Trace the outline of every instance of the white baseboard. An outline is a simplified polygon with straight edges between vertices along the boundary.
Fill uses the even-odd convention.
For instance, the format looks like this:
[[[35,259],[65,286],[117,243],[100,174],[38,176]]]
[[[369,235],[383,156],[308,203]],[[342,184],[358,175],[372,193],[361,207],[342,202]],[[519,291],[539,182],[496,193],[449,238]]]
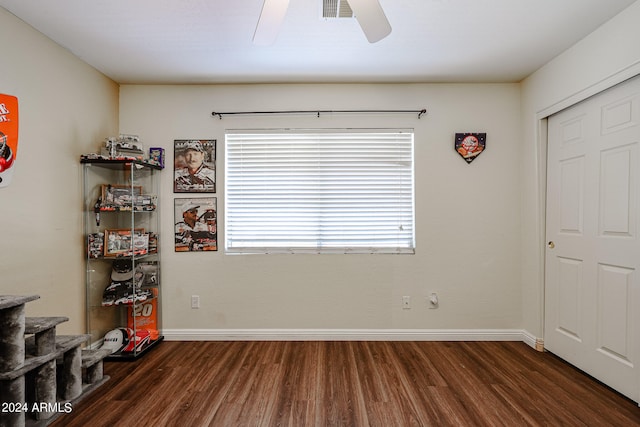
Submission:
[[[536,337],[524,330],[482,329],[445,329],[441,330],[429,329],[421,330],[411,329],[288,329],[163,329],[162,333],[167,341],[522,341],[535,349],[538,341]]]

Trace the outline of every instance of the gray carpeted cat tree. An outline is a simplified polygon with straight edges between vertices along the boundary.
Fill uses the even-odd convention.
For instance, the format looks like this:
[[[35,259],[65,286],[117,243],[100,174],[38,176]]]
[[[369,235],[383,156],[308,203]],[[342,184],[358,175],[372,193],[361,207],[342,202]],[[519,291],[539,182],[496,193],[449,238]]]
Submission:
[[[25,317],[25,304],[40,297],[36,295],[28,296],[0,296],[0,406],[0,427],[11,426],[46,426],[58,417],[73,410],[73,404],[104,383],[109,377],[103,375],[103,359],[111,353],[106,349],[89,350],[80,348],[88,339],[88,335],[61,336],[56,334],[56,325],[69,320],[65,317]]]

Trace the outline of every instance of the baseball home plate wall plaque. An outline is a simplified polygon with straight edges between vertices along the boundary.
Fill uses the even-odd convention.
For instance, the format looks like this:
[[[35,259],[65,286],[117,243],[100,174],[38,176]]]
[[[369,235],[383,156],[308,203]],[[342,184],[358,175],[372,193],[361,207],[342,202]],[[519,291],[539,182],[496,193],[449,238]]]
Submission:
[[[469,164],[483,152],[486,146],[486,133],[455,133],[455,149],[462,158]]]

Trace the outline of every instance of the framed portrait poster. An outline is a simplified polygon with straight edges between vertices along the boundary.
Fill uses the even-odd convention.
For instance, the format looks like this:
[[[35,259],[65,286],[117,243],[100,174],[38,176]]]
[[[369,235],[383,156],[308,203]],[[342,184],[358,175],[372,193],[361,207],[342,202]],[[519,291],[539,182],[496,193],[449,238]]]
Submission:
[[[180,198],[174,199],[175,224],[175,252],[181,252],[212,251],[217,251],[217,198],[213,197],[206,198]]]
[[[216,140],[174,140],[174,193],[216,193]]]

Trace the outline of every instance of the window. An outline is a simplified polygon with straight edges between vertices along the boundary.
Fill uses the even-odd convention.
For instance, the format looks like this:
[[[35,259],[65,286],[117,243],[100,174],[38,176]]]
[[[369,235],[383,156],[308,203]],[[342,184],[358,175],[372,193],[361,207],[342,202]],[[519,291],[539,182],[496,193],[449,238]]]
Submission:
[[[368,131],[330,131],[228,132],[226,136],[225,223],[226,249],[228,253],[414,253],[413,131],[372,130]]]

